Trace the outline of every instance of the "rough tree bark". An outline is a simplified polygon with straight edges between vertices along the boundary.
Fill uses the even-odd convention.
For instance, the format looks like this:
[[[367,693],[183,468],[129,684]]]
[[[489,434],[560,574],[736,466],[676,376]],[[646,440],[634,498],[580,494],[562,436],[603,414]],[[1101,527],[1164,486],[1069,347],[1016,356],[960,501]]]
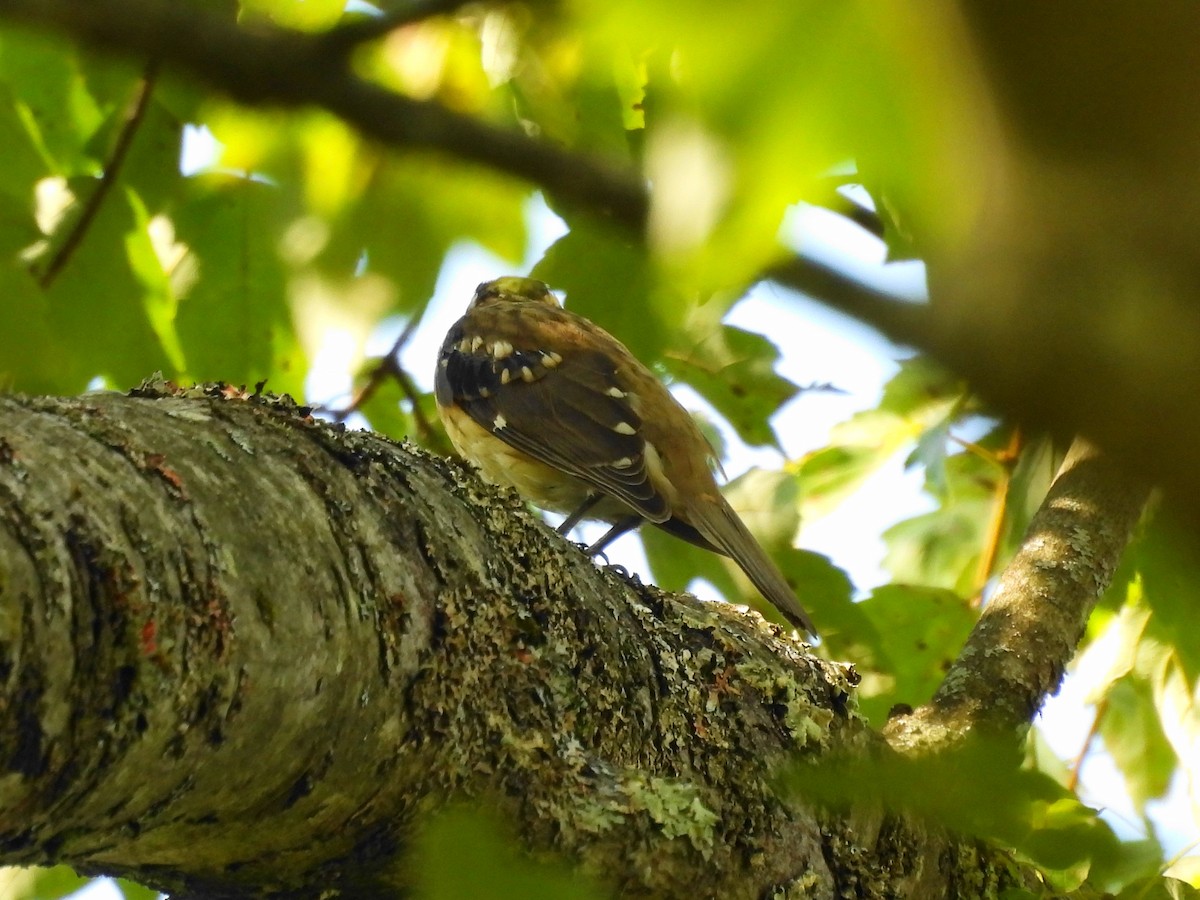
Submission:
[[[781,795],[771,775],[781,761],[856,747],[887,751],[855,711],[852,669],[823,660],[755,615],[657,591],[600,568],[529,515],[516,497],[484,486],[460,465],[366,433],[340,431],[287,402],[212,387],[186,390],[150,384],[130,395],[93,394],[73,399],[0,399],[0,862],[25,864],[69,863],[82,871],[121,874],[181,896],[382,896],[407,885],[404,852],[413,822],[450,795],[488,796],[510,813],[529,847],[562,852],[630,897],[923,897],[988,895],[1029,875],[976,840],[871,808],[834,815]]]

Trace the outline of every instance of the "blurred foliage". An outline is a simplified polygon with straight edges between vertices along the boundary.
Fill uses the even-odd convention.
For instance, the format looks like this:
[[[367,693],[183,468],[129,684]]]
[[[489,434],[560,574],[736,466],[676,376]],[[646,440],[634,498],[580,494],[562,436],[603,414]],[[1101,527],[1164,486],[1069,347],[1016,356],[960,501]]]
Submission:
[[[75,393],[95,384],[125,389],[158,369],[174,380],[217,379],[302,394],[313,367],[333,338],[359,389],[379,362],[366,357],[371,335],[426,314],[451,251],[469,243],[553,283],[573,307],[609,328],[666,378],[696,389],[743,443],[778,448],[772,417],[798,390],[776,367],[787,333],[753,334],[724,319],[762,268],[791,251],[780,236],[786,212],[799,204],[834,204],[840,184],[863,184],[878,208],[890,259],[920,256],[920,235],[952,235],[969,224],[980,195],[968,162],[986,150],[991,123],[957,21],[935,5],[916,18],[897,0],[781,3],[751,0],[730,17],[726,4],[570,0],[561,4],[475,5],[398,30],[359,49],[353,65],[378,85],[637,170],[653,192],[647,243],[549,195],[543,198],[568,229],[539,259],[528,260],[530,186],[479,166],[421,152],[384,150],[323,113],[246,110],[156,68],[102,59],[45,35],[0,27],[0,335],[0,386],[26,392]],[[854,662],[862,676],[859,707],[877,725],[894,706],[928,701],[1051,482],[1062,448],[990,419],[955,377],[918,357],[905,360],[877,404],[835,427],[826,446],[734,480],[728,492],[824,629],[820,652]],[[1200,597],[1200,547],[1162,514],[1148,522],[1091,625],[1075,676],[1088,685],[1098,720],[1087,747],[1106,747],[1140,816],[1175,783],[1200,811]],[[1087,875],[1123,896],[1178,896],[1178,882],[1150,879],[1163,861],[1154,839],[1124,844],[1072,793],[1072,769],[1033,752],[1024,769],[985,754],[912,772],[882,764],[853,782],[910,809],[1004,843],[1035,861],[1061,886]],[[793,547],[800,527],[838,508],[898,455],[923,473],[930,511],[895,523],[883,536],[891,584],[866,590],[824,556]],[[513,858],[495,827],[458,810],[432,824],[419,851],[425,897],[479,895],[467,884],[485,883],[495,896],[586,896],[588,890]],[[672,590],[705,579],[729,599],[757,604],[756,594],[728,562],[651,530],[643,537],[654,577]],[[375,429],[441,447],[430,397],[385,378],[357,411]],[[309,31],[330,28],[345,17],[341,0],[205,0],[209,12]],[[15,897],[61,896],[80,882],[52,869]],[[218,142],[213,156],[180,164],[206,135]],[[1194,856],[1170,870],[1200,885]],[[846,799],[846,781],[832,778],[823,800]],[[920,787],[947,778],[964,793]],[[995,806],[990,824],[971,816]]]
[[[460,805],[451,807],[431,817],[414,847],[415,869],[418,873],[414,896],[420,900],[460,900],[465,897],[492,900],[597,900],[611,895],[563,863],[549,858],[535,862],[523,856],[510,829],[505,828],[499,815],[482,808]]]
[[[78,891],[83,891],[91,886],[94,897],[96,886],[94,880],[79,875],[66,866],[56,866],[51,868],[35,868],[0,867],[0,895],[7,900],[54,900],[71,897]],[[162,895],[157,892],[123,879],[98,879],[107,883],[108,896],[118,896],[128,900],[155,900]]]

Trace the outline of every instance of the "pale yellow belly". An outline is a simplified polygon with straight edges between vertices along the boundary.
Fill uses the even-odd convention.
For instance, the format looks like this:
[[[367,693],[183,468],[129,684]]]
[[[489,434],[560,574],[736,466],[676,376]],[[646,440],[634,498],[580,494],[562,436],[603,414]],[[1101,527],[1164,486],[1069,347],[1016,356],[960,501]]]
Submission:
[[[497,485],[514,487],[521,495],[541,508],[564,514],[570,514],[580,507],[594,489],[579,479],[555,469],[506,444],[459,410],[440,410],[447,434],[461,455],[476,466],[485,480]],[[629,516],[633,512],[625,503],[608,497],[588,514],[587,518],[612,521]]]

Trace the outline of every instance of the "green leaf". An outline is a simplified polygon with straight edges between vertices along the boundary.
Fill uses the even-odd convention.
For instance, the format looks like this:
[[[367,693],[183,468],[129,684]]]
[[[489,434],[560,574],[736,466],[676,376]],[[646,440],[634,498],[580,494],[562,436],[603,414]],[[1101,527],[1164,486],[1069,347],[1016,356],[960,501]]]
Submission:
[[[896,580],[933,586],[973,596],[981,586],[979,566],[986,535],[986,524],[993,502],[989,499],[979,498],[971,501],[949,502],[935,510],[900,522],[886,530],[883,535],[887,548],[885,564]]]
[[[86,886],[94,880],[77,874],[65,864],[52,867],[7,868],[0,872],[0,891],[7,900],[58,900]]]
[[[883,725],[891,708],[898,704],[917,707],[931,698],[976,621],[977,615],[961,597],[949,591],[935,588],[894,584],[876,588],[866,600],[855,604],[855,612],[862,622],[850,622],[851,628],[840,628],[835,619],[827,627],[824,619],[820,620],[830,654],[835,658],[852,658],[864,678],[859,693],[861,709],[874,724]]]
[[[1196,626],[1196,612],[1200,607],[1200,541],[1194,533],[1173,520],[1167,510],[1161,510],[1151,521],[1144,534],[1129,551],[1129,555],[1141,576],[1146,603],[1153,612],[1149,625],[1152,635],[1175,649],[1188,678],[1194,683],[1200,676],[1200,630]]]
[[[800,522],[799,506],[800,488],[797,479],[788,472],[761,468],[752,468],[726,486],[722,492],[743,521],[764,547],[792,547]]]
[[[242,16],[251,20],[258,19],[266,19],[277,25],[284,27],[313,31],[324,29],[334,24],[341,16],[345,8],[344,0],[303,0],[299,3],[294,0],[240,0]]]
[[[545,281],[553,288],[565,292],[567,308],[595,322],[616,337],[643,363],[650,366],[663,357],[670,318],[682,305],[667,292],[661,292],[656,273],[638,242],[582,218],[571,223],[570,231],[551,246],[532,270],[533,276]]]
[[[733,427],[743,441],[753,446],[778,446],[778,440],[770,424],[770,417],[798,392],[798,387],[776,372],[775,367],[780,355],[778,348],[768,338],[720,322],[720,304],[710,303],[695,308],[664,362],[670,373],[693,387],[712,404]]]
[[[1168,789],[1177,764],[1177,758],[1163,731],[1151,686],[1146,680],[1135,676],[1126,676],[1113,684],[1105,695],[1099,730],[1105,745],[1124,777],[1129,794],[1139,812],[1144,812],[1146,801],[1163,796]]]
[[[1009,559],[1024,537],[1032,518],[1044,500],[1062,461],[1063,453],[1049,436],[1039,436],[1031,439],[1021,452],[1010,476],[1005,501],[1004,535],[1001,545],[1000,559]]]
[[[524,257],[527,236],[525,218],[529,194],[524,186],[496,175],[429,160],[407,160],[404,166],[389,166],[385,175],[365,199],[362,211],[355,215],[372,270],[391,276],[402,289],[398,310],[419,309],[432,295],[444,256],[458,243],[469,240],[515,265]],[[431,183],[440,184],[436,192],[428,190]]]
[[[162,895],[157,891],[146,887],[126,879],[116,879],[116,884],[126,900],[158,900]]]
[[[13,265],[0,265],[0,294],[4,299],[0,304],[0,335],[21,335],[19,340],[12,339],[0,341],[0,387],[29,393],[70,394],[83,390],[92,373],[80,366],[78,358],[60,338],[51,324],[49,306],[44,296],[28,273]]]
[[[168,355],[156,328],[164,324],[151,309],[167,301],[163,293],[166,285],[160,264],[153,260],[145,209],[133,191],[113,189],[101,205],[78,246],[67,256],[58,276],[47,291],[49,324],[79,369],[91,376],[104,375],[114,384],[132,386],[154,371],[177,373],[177,366]],[[77,193],[86,193],[92,185],[84,184]]]
[[[0,32],[0,82],[8,86],[28,135],[54,173],[70,177],[96,173],[100,160],[90,142],[110,111],[111,98],[97,99],[91,91],[84,71],[88,61],[69,45],[54,38],[22,31],[18,33]],[[108,61],[98,64],[113,72],[121,72],[120,77],[129,87],[136,75],[125,66],[116,66]]]
[[[878,409],[904,417],[918,420],[925,425],[940,424],[951,411],[960,403],[965,391],[965,385],[959,377],[925,357],[915,356],[902,361],[899,371],[885,385]]]
[[[5,165],[0,167],[0,191],[15,204],[20,204],[26,208],[26,217],[31,219],[35,182],[53,172],[50,162],[32,133],[23,105],[15,95],[10,85],[0,82],[0,145],[5,148]]]
[[[730,484],[726,492],[728,499],[771,556],[802,603],[824,628],[827,615],[833,622],[849,608],[853,588],[846,574],[823,555],[790,546],[798,525],[797,504],[798,492],[794,477],[782,472],[753,469]],[[644,526],[640,533],[656,583],[665,590],[682,591],[696,578],[710,582],[730,602],[749,604],[771,621],[783,623],[783,618],[759,594],[732,560],[694,546],[651,526]]]
[[[546,859],[536,861],[520,851],[499,815],[463,806],[456,806],[441,812],[425,825],[413,849],[411,870],[416,876],[415,896],[423,900],[460,900],[467,897],[494,900],[597,900],[608,895],[562,862]]]
[[[830,511],[904,447],[915,441],[920,442],[911,460],[932,463],[934,470],[927,479],[929,486],[939,493],[948,489],[946,438],[959,413],[965,412],[961,384],[939,367],[918,358],[904,360],[899,370],[886,385],[878,408],[861,411],[834,428],[828,446],[806,456],[801,464],[800,473],[804,490],[805,518],[816,518]]]
[[[805,519],[816,518],[829,512],[854,491],[895,452],[896,446],[885,440],[878,445],[862,444],[832,444],[808,454],[799,465],[799,476],[803,486]],[[881,425],[880,431],[895,431],[896,417],[873,414],[870,418]]]
[[[1197,900],[1200,896],[1200,890],[1179,879],[1159,876],[1156,875],[1127,883],[1115,896],[1114,900]]]
[[[173,272],[180,306],[176,325],[190,376],[199,380],[219,380],[250,385],[268,378],[274,390],[303,396],[303,362],[293,329],[283,268],[276,249],[282,218],[275,188],[251,180],[222,177],[195,178],[175,220],[176,238],[187,251]]]
[[[677,592],[686,590],[694,579],[708,580],[728,601],[736,602],[741,598],[741,592],[730,567],[721,556],[695,546],[650,525],[646,525],[639,531],[655,583],[665,590]]]

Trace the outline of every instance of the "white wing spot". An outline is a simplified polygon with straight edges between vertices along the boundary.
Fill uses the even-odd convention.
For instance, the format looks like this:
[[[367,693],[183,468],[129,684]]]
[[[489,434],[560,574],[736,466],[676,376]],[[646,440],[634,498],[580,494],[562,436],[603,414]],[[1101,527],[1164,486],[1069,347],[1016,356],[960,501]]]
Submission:
[[[620,421],[613,428],[613,430],[620,434],[629,435],[634,435],[637,433],[635,428],[629,423],[624,421]]]
[[[498,414],[493,421],[493,428],[498,431],[504,429],[508,422],[502,414]]]
[[[558,353],[554,351],[543,351],[542,354],[543,364],[548,368],[554,368],[561,364],[564,358]]]
[[[611,465],[615,468],[628,468],[633,465],[633,460],[629,457],[623,457],[616,460],[612,461]]]
[[[524,381],[531,384],[535,379],[533,371],[527,366],[523,366],[521,369],[521,375]]]
[[[483,336],[477,335],[471,340],[470,351],[473,352],[477,352],[484,343]]]
[[[628,395],[624,391],[617,387],[612,387],[607,390],[607,395],[616,399],[623,399]]]
[[[511,372],[506,368],[501,371],[500,375],[500,379],[501,383],[505,385],[509,383],[511,379]]]
[[[513,353],[513,346],[510,342],[503,340],[498,340],[489,348],[489,352],[495,359],[500,360],[505,359]]]

